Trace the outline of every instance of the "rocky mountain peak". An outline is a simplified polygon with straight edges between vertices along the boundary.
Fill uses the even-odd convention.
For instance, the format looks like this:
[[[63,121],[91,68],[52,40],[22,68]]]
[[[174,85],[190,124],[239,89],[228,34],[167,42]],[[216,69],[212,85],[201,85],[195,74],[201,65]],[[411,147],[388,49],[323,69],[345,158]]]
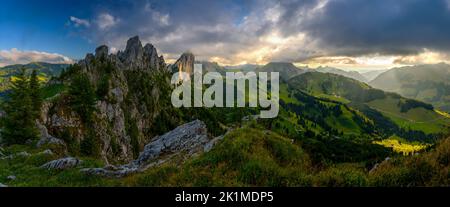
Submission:
[[[138,36],[134,36],[127,41],[126,47],[124,51],[119,51],[117,55],[120,61],[125,69],[134,70],[138,70],[159,69],[165,67],[165,64],[163,58],[158,56],[157,50],[153,45],[148,43],[143,47],[141,42]]]
[[[184,52],[180,57],[175,63],[172,67],[173,67],[173,70],[180,72],[185,72],[189,74],[192,74],[194,69],[195,56],[190,52]]]
[[[106,58],[108,56],[108,52],[109,50],[108,46],[104,45],[100,45],[102,46],[97,47],[95,51],[95,57],[98,58]]]
[[[146,44],[143,49],[143,54],[144,62],[146,62],[150,68],[160,69],[159,68],[159,59],[156,48],[151,44]]]
[[[121,57],[122,61],[126,64],[136,65],[142,62],[143,52],[142,44],[138,36],[137,36],[130,38],[127,42],[126,48]]]

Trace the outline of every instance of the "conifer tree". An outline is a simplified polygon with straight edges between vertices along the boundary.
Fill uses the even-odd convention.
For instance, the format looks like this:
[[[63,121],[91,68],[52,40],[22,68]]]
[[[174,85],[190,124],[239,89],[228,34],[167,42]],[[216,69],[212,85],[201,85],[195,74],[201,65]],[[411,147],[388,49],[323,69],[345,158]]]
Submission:
[[[8,145],[15,144],[25,144],[27,140],[32,140],[37,139],[39,133],[37,128],[35,122],[36,115],[33,109],[33,103],[29,86],[29,82],[27,77],[25,74],[25,69],[22,69],[12,82],[12,86],[11,91],[8,98],[4,103],[3,108],[5,112],[5,116],[3,118],[3,130],[1,131],[3,142]]]
[[[32,101],[33,107],[33,111],[35,114],[35,118],[37,119],[39,115],[43,100],[42,97],[39,80],[38,81],[37,71],[35,70],[33,70],[30,79],[29,84],[30,92],[30,96]]]
[[[70,106],[80,117],[83,123],[88,130],[88,135],[81,141],[80,146],[80,151],[83,155],[92,156],[97,156],[99,149],[99,141],[91,127],[93,120],[93,113],[95,109],[96,96],[95,91],[88,78],[86,74],[79,74],[73,79],[69,89],[70,101]]]
[[[70,99],[70,104],[72,109],[77,112],[77,113],[85,123],[90,124],[92,120],[92,115],[95,109],[96,94],[88,78],[85,74],[80,74],[74,78],[71,84],[69,89]]]

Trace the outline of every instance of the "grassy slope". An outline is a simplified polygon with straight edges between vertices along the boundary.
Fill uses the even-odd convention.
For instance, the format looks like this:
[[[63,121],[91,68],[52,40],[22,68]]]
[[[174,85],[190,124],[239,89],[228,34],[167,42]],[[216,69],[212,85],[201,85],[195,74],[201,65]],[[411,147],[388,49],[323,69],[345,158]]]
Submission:
[[[436,107],[446,111],[450,111],[450,65],[442,63],[438,64],[410,66],[392,69],[379,75],[378,77],[370,82],[371,85],[384,90],[398,93],[406,97],[424,101],[431,103]]]
[[[336,97],[331,97],[325,94],[321,94],[324,96],[319,95],[315,96],[319,99],[316,100],[329,107],[333,107],[339,105],[342,112],[342,114],[338,116],[328,116],[326,119],[327,124],[340,131],[344,132],[344,134],[358,134],[362,133],[362,126],[355,122],[353,118],[355,116],[359,116],[366,120],[369,120],[365,116],[357,111],[351,109],[342,105],[348,103],[347,99]],[[293,89],[289,89],[287,85],[282,83],[280,86],[280,100],[282,100],[286,103],[298,104],[302,105],[301,101],[297,100],[291,91]],[[312,112],[314,111],[305,111],[302,113],[322,113],[319,111]],[[341,103],[343,104],[338,104],[337,102]],[[291,93],[291,95],[287,94]]]
[[[411,155],[417,152],[420,152],[424,150],[431,145],[427,144],[424,144],[416,142],[410,142],[395,135],[394,135],[390,137],[390,138],[379,141],[374,141],[375,144],[378,144],[387,147],[391,148],[396,152],[402,153],[404,155]]]
[[[371,107],[379,111],[392,120],[401,127],[405,129],[409,129],[409,128],[423,131],[427,133],[435,133],[446,132],[448,127],[450,124],[450,119],[436,112],[431,110],[427,110],[423,108],[416,108],[412,109],[405,113],[401,112],[397,104],[399,100],[389,97],[386,98],[372,101],[367,104]]]
[[[161,166],[152,168],[142,173],[123,178],[104,178],[96,176],[88,176],[78,172],[81,167],[97,167],[102,166],[101,161],[85,158],[83,164],[77,168],[61,171],[40,169],[39,166],[56,157],[36,154],[43,149],[32,149],[21,146],[7,147],[7,153],[26,151],[33,153],[29,158],[16,158],[10,161],[0,159],[0,182],[12,186],[423,186],[450,185],[450,177],[448,171],[450,164],[450,139],[442,140],[433,151],[423,153],[417,156],[407,157],[398,157],[382,163],[376,170],[369,172],[362,164],[353,163],[332,164],[328,166],[317,168],[312,166],[308,155],[299,145],[284,137],[280,136],[275,133],[251,127],[245,127],[229,133],[215,148],[181,165],[177,163],[167,163]],[[15,175],[17,179],[12,181],[5,178],[10,175]]]
[[[38,78],[40,82],[44,83],[48,81],[50,77],[59,75],[63,69],[67,68],[69,66],[66,64],[55,64],[36,62],[23,65],[13,65],[7,66],[0,68],[0,93],[4,93],[4,92],[9,90],[11,86],[11,82],[16,79],[15,75],[18,74],[21,68],[25,68],[27,73],[31,73],[32,70],[37,70],[39,74],[38,73]]]
[[[312,94],[318,97],[324,97],[328,99],[347,103],[351,101],[362,101],[360,100],[349,99],[359,92],[361,97],[377,89],[372,89],[366,84],[339,75],[318,73],[306,73],[289,80],[290,87],[302,90]],[[402,99],[392,95],[385,94],[383,98],[377,98],[366,103],[371,107],[380,112],[385,116],[391,119],[397,124],[405,129],[409,129],[409,128],[423,131],[427,133],[444,133],[448,132],[447,126],[450,126],[450,119],[434,111],[421,108],[414,108],[405,113],[401,112],[397,104]]]

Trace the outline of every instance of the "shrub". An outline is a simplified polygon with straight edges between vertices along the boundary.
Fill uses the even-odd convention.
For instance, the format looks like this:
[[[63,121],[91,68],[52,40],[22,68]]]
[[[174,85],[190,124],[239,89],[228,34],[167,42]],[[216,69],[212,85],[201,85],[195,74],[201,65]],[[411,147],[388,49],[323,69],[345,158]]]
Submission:
[[[320,172],[313,178],[313,182],[315,186],[339,187],[356,187],[367,186],[368,182],[364,171],[359,168],[349,165],[341,165],[332,167]]]

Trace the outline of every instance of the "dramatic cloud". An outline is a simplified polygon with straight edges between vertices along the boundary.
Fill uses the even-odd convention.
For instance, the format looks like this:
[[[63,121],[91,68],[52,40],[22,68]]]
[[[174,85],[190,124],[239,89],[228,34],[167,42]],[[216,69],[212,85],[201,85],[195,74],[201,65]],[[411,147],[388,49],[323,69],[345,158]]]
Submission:
[[[118,1],[111,5],[105,5],[99,9],[100,16],[95,17],[98,27],[85,28],[80,34],[99,44],[106,44],[118,50],[123,49],[128,38],[138,34],[145,43],[153,43],[168,61],[176,59],[183,51],[191,50],[198,59],[216,61],[223,64],[265,63],[271,61],[285,61],[301,63],[328,64],[358,67],[366,63],[393,66],[397,64],[409,64],[425,62],[423,56],[432,52],[439,54],[431,61],[442,61],[450,51],[450,5],[448,0],[418,0],[400,1],[386,0],[372,1],[350,0],[291,0],[287,1],[251,0],[238,3],[231,1],[190,0],[181,1]]]
[[[302,25],[302,29],[306,31],[310,36],[316,38],[320,43],[320,47],[327,48],[329,53],[345,55],[355,55],[379,53],[380,54],[414,54],[420,52],[425,48],[436,50],[450,51],[450,13],[447,0],[415,0],[401,1],[383,0],[371,1],[349,0],[335,0],[327,3],[322,12],[309,21]]]
[[[10,50],[0,50],[0,67],[7,66],[5,65],[20,64],[26,64],[32,62],[38,62],[59,63],[72,63],[71,59],[62,55],[55,53],[51,53],[36,51],[22,51],[15,48],[14,48]]]

